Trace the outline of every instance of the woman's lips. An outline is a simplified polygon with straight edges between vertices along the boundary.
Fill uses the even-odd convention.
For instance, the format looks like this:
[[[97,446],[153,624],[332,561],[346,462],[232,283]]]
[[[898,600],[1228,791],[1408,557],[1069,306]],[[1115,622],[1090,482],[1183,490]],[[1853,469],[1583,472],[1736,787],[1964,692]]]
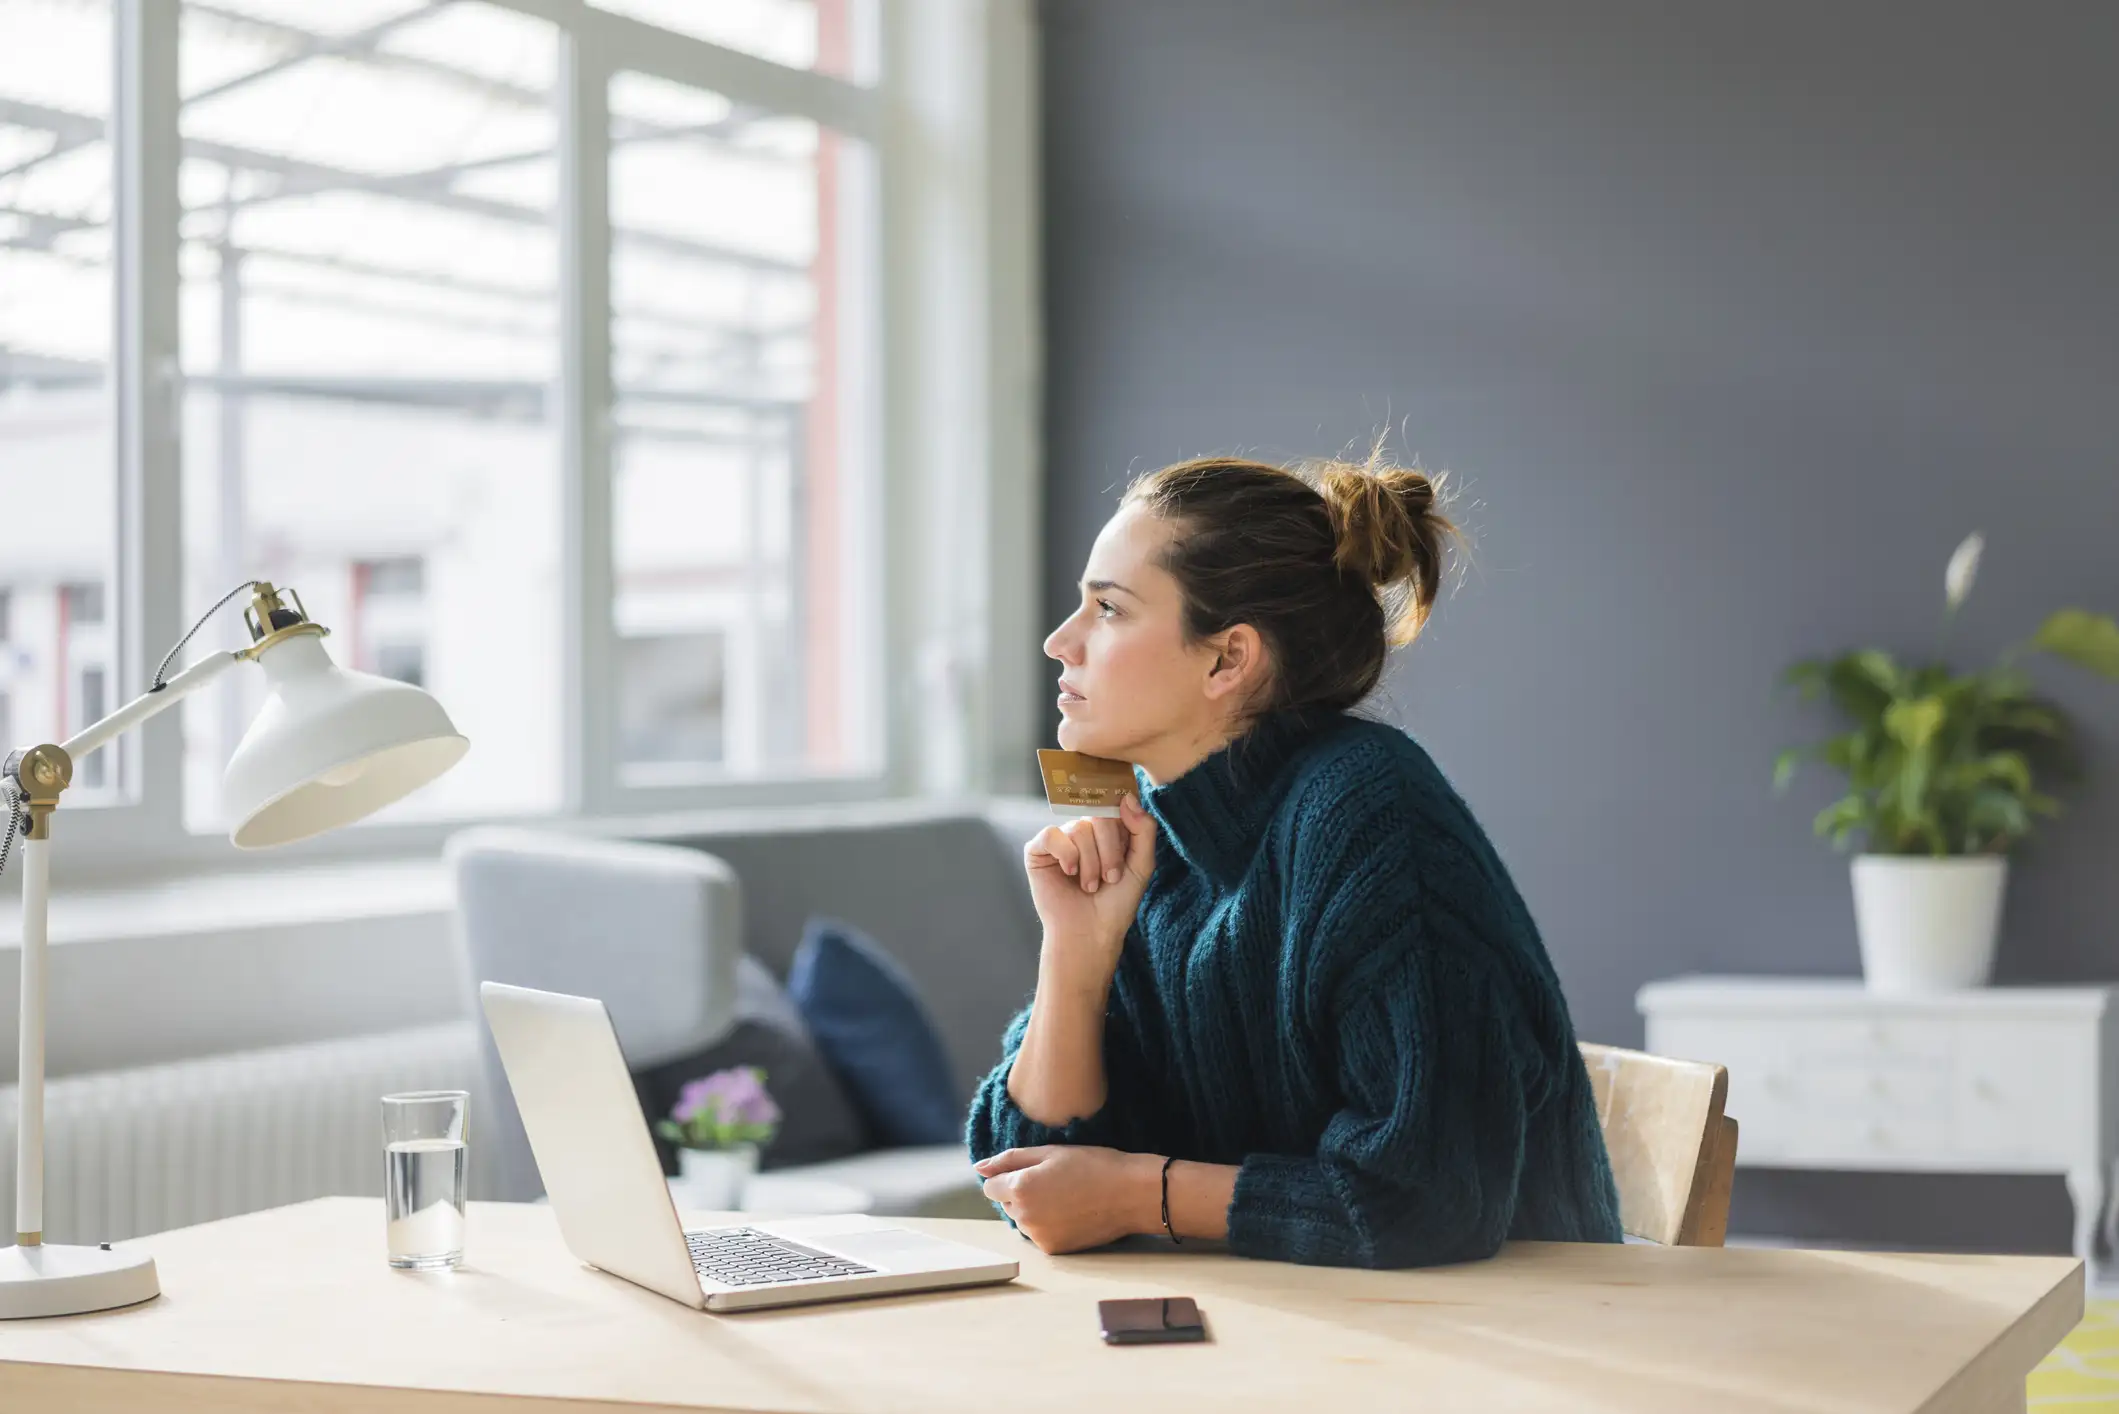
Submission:
[[[1071,703],[1078,703],[1086,700],[1081,693],[1063,681],[1059,686],[1058,703],[1063,707]]]

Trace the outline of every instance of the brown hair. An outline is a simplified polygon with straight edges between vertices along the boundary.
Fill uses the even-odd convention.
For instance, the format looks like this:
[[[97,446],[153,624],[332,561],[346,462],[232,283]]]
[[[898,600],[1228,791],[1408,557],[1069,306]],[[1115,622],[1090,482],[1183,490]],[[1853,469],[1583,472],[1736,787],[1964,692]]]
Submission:
[[[1389,647],[1411,642],[1421,630],[1438,594],[1447,544],[1459,537],[1456,527],[1438,508],[1440,478],[1387,461],[1380,441],[1364,464],[1319,458],[1282,466],[1236,457],[1203,457],[1168,466],[1132,482],[1121,503],[1141,505],[1179,528],[1162,561],[1183,592],[1185,638],[1191,642],[1249,622],[1266,642],[1274,672],[1245,710],[1252,715],[1282,708],[1346,709],[1366,698],[1380,680]]]

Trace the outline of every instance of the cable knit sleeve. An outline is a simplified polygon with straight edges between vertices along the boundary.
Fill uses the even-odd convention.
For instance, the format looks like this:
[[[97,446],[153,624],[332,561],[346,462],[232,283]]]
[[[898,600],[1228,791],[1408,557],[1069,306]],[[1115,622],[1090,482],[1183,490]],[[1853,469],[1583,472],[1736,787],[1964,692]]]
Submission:
[[[1372,972],[1347,979],[1335,1015],[1342,1108],[1328,1123],[1313,1155],[1250,1154],[1242,1163],[1228,1216],[1230,1249],[1244,1255],[1313,1264],[1397,1268],[1485,1258],[1499,1249],[1512,1222],[1525,1153],[1526,1114],[1514,1033],[1495,990],[1476,970],[1441,962],[1415,947],[1380,948],[1388,958]]]
[[[1025,1114],[1008,1091],[1008,1077],[1019,1051],[1031,1012],[1028,1007],[1014,1019],[1004,1034],[1001,1061],[980,1083],[972,1099],[966,1130],[966,1143],[975,1162],[1007,1149],[1057,1144],[1144,1149],[1141,1108],[1149,1089],[1137,1039],[1116,990],[1107,1011],[1103,1049],[1107,1097],[1104,1106],[1093,1115],[1073,1117],[1063,1126],[1046,1125]]]

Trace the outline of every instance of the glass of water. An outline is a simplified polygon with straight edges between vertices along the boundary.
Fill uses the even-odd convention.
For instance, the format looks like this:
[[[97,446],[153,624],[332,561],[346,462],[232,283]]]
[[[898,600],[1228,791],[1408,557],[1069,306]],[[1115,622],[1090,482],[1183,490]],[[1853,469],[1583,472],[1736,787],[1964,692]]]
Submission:
[[[387,1095],[382,1098],[384,1140],[388,1260],[392,1267],[415,1269],[455,1268],[462,1261],[466,1183],[465,1113],[469,1094],[463,1091],[424,1091]]]

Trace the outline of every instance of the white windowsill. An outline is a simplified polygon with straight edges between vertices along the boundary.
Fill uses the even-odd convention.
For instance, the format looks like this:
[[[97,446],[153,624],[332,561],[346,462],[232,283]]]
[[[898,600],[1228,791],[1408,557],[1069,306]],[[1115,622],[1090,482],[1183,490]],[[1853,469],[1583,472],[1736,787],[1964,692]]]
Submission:
[[[90,941],[204,933],[240,928],[443,913],[452,906],[452,888],[444,865],[437,858],[356,862],[162,878],[130,885],[54,890],[50,911],[50,939],[54,946]],[[0,908],[0,949],[20,946],[19,905]]]
[[[56,888],[52,896],[49,931],[53,946],[334,922],[447,914],[453,905],[453,887],[445,862],[428,855],[179,874],[120,884]],[[1026,838],[1052,819],[1041,797],[907,798],[819,805],[733,807],[618,819],[525,821],[522,829],[641,839],[687,838],[704,835],[797,833],[834,828],[878,828],[962,815],[983,815],[1009,833]],[[19,888],[11,884],[0,904],[0,951],[20,944]]]

